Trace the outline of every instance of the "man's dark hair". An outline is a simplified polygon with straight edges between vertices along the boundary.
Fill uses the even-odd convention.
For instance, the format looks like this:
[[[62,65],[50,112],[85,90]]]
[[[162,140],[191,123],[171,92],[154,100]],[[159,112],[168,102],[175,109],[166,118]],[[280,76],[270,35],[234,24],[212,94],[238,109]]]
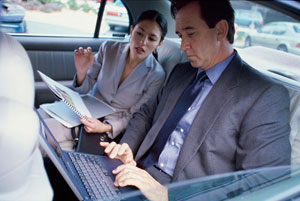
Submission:
[[[171,12],[174,19],[178,11],[186,5],[193,1],[198,2],[199,2],[200,6],[200,10],[201,16],[208,26],[210,28],[214,28],[217,23],[221,20],[223,19],[227,21],[228,25],[228,32],[227,37],[228,41],[232,44],[234,41],[234,35],[235,31],[234,22],[234,11],[229,1],[230,0],[170,0],[171,2]]]

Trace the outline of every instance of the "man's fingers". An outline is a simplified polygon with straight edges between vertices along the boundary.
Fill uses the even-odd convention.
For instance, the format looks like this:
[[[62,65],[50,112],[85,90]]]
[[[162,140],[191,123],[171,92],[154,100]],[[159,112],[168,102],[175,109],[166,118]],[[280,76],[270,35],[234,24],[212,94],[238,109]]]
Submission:
[[[135,186],[139,188],[145,186],[145,183],[147,179],[147,175],[144,172],[144,170],[142,170],[131,165],[127,164],[126,165],[122,165],[117,168],[116,167],[116,171],[112,173],[118,172],[115,178],[115,182],[113,183],[117,186],[119,186],[123,187],[129,185]]]
[[[124,154],[127,149],[129,149],[129,145],[127,143],[123,143],[120,148],[119,151],[118,155],[120,155]]]
[[[105,153],[109,154],[116,144],[115,142],[111,142],[106,148],[104,151],[105,151]]]
[[[117,158],[115,157],[120,155],[118,153],[121,146],[120,144],[116,144],[109,155],[110,158]]]
[[[105,148],[111,143],[107,142],[100,142],[100,144],[99,142],[100,146],[105,147]]]

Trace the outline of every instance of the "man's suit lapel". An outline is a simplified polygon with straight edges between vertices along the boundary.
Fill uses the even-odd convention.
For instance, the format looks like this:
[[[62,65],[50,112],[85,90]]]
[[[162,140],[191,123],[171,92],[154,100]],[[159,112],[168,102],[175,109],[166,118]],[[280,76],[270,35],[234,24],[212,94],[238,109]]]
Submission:
[[[240,58],[236,53],[236,55],[217,81],[208,95],[202,106],[198,112],[193,122],[182,147],[175,167],[173,177],[173,182],[178,176],[178,175],[194,156],[196,154],[210,130],[214,125],[215,120],[216,120],[224,108],[227,102],[231,100],[233,90],[238,86],[239,73],[241,69],[241,62]]]
[[[168,93],[166,100],[166,101],[163,102],[161,106],[162,110],[158,109],[157,111],[160,114],[158,118],[152,127],[149,131],[140,147],[141,147],[137,153],[135,159],[138,160],[148,151],[154,142],[160,130],[172,111],[178,100],[185,89],[192,80],[196,74],[197,73],[197,69],[192,68],[191,66],[187,66],[187,64],[181,64],[185,66],[181,67],[181,70],[185,71],[177,74],[177,75],[181,75],[172,80],[175,80],[171,82],[172,86],[167,88],[168,91],[164,93]]]

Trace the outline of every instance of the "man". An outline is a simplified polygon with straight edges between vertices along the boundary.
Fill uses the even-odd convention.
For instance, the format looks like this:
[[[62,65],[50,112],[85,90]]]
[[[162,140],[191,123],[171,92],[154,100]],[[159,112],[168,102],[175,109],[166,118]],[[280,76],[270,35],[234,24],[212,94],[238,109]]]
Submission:
[[[120,144],[110,143],[101,143],[101,146],[106,147],[105,151],[112,158],[118,158],[125,163],[112,172],[116,175],[115,186],[134,185],[144,193],[147,189],[172,182],[215,174],[246,169],[280,165],[286,165],[290,163],[289,124],[289,96],[285,88],[273,82],[243,62],[232,46],[234,34],[234,11],[228,1],[185,0],[173,0],[171,9],[176,21],[176,32],[181,39],[181,48],[189,59],[188,63],[178,64],[173,71],[166,85],[160,92],[158,96],[142,106],[140,111],[135,114],[128,126]],[[184,106],[191,98],[187,99],[196,87],[195,81],[200,83],[200,90],[188,106]],[[200,81],[195,80],[197,76],[202,76]]]

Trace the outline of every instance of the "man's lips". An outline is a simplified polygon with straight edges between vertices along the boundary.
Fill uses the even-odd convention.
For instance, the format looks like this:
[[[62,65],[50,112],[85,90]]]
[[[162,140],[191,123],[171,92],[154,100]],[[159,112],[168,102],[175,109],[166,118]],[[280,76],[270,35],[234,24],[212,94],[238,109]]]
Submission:
[[[194,55],[187,55],[187,58],[191,58],[195,56]]]

